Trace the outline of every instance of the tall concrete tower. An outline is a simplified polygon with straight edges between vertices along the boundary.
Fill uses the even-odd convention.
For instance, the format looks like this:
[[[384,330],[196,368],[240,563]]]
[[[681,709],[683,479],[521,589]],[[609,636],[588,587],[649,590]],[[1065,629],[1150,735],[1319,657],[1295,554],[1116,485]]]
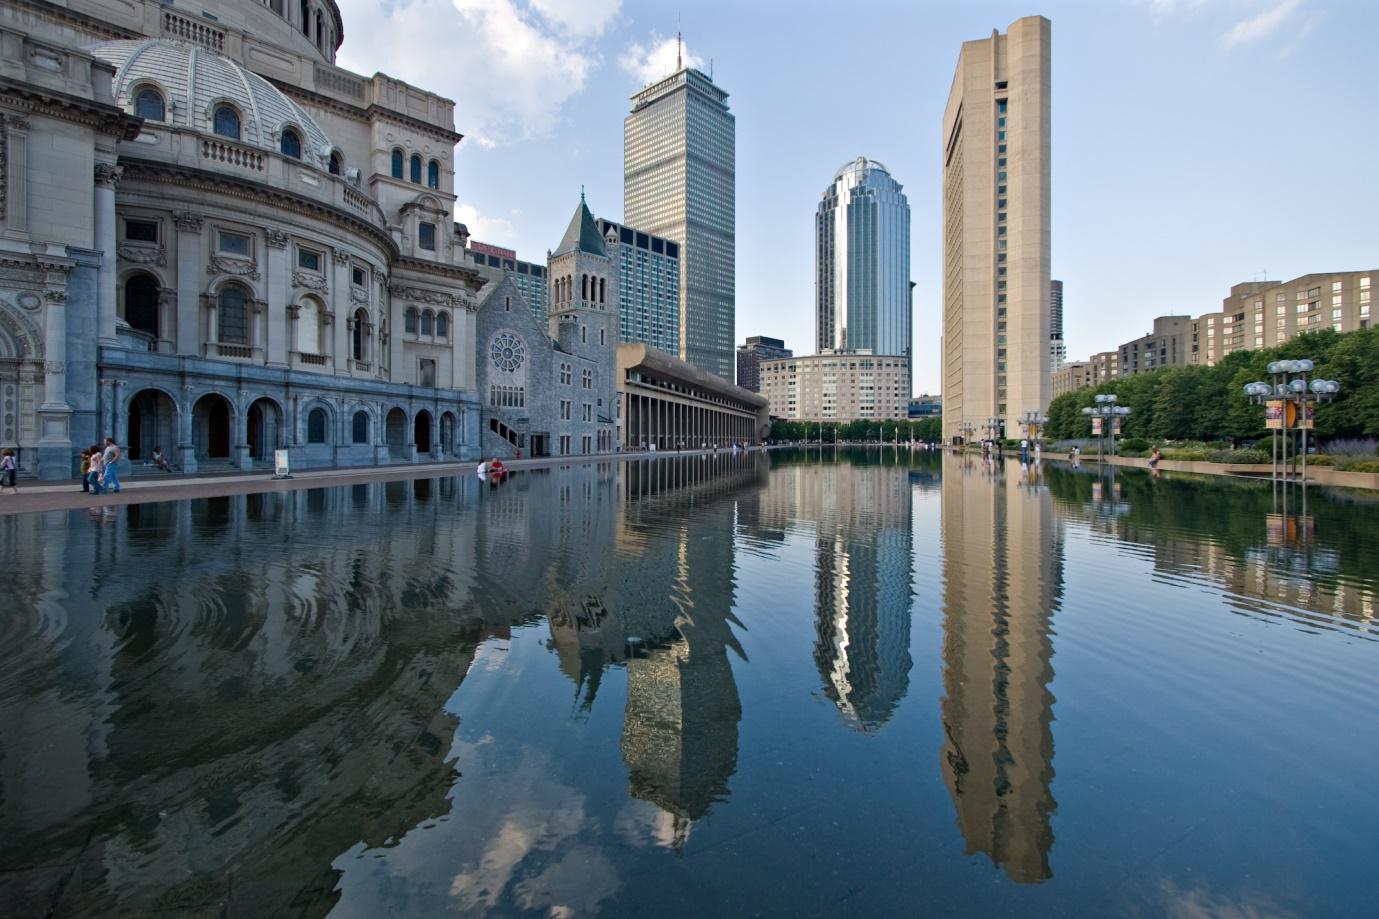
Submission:
[[[910,265],[910,211],[903,187],[880,162],[861,156],[841,167],[824,193],[816,213],[816,345],[819,350],[869,349],[875,354],[911,357],[912,327]]]
[[[735,314],[735,117],[728,111],[727,94],[700,70],[682,66],[675,73],[651,84],[632,96],[632,109],[624,123],[624,218],[628,226],[675,241],[681,248],[679,357],[732,382],[734,375]]]
[[[945,439],[958,436],[964,420],[981,429],[989,418],[1000,418],[1007,433],[1017,430],[1015,420],[1026,410],[1046,408],[1050,397],[1050,83],[1051,23],[1044,17],[1019,18],[1002,34],[963,43],[943,120],[944,300],[942,361]]]

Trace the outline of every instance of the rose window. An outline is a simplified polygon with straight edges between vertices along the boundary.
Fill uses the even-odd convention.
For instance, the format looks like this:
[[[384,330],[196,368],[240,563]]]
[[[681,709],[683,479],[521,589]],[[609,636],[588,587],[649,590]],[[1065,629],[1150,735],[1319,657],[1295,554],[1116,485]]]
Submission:
[[[525,358],[525,348],[520,339],[510,333],[501,333],[495,337],[491,346],[491,359],[495,367],[502,371],[513,372],[521,367]]]

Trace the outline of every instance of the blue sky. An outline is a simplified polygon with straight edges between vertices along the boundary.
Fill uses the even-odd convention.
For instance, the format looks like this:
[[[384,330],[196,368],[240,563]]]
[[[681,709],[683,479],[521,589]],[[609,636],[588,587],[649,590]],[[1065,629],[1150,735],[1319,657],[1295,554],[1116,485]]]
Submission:
[[[712,69],[737,119],[737,340],[756,333],[784,338],[799,354],[813,351],[813,215],[822,191],[840,164],[860,154],[880,159],[904,185],[911,205],[917,391],[938,392],[941,321],[940,120],[960,44],[1031,13],[1050,17],[1053,37],[1053,276],[1064,280],[1068,356],[1080,359],[1146,332],[1154,315],[1215,310],[1233,282],[1378,266],[1375,91],[1379,78],[1373,51],[1379,4],[1357,0],[1110,0],[1044,3],[710,2],[675,5],[614,0],[339,0],[346,22],[341,64],[368,73],[381,70],[455,99],[457,129],[467,135],[457,151],[458,214],[483,241],[509,246],[536,262],[557,242],[584,186],[595,213],[616,220],[622,216],[622,124],[630,96],[646,79],[670,70],[678,17],[688,55]]]

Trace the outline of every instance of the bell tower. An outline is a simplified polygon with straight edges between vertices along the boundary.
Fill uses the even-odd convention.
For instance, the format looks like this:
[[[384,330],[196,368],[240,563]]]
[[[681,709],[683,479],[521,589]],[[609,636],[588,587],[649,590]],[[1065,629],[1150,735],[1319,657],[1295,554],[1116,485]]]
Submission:
[[[557,249],[548,256],[549,333],[565,351],[610,365],[617,344],[618,286],[617,266],[609,254],[582,192],[579,204]]]

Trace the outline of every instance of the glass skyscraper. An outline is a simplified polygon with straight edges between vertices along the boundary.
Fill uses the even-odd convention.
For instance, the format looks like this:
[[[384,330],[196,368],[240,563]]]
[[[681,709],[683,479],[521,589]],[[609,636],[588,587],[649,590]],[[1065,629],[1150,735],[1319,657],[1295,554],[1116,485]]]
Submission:
[[[818,350],[870,350],[873,354],[910,357],[912,348],[912,300],[910,276],[910,210],[901,186],[882,163],[861,156],[843,166],[823,193],[816,215],[816,343]]]
[[[734,378],[735,330],[735,118],[728,110],[727,95],[699,70],[683,66],[671,75],[647,86],[632,97],[632,108],[624,123],[625,223],[638,229],[673,241],[681,245],[679,357],[730,382]]]

